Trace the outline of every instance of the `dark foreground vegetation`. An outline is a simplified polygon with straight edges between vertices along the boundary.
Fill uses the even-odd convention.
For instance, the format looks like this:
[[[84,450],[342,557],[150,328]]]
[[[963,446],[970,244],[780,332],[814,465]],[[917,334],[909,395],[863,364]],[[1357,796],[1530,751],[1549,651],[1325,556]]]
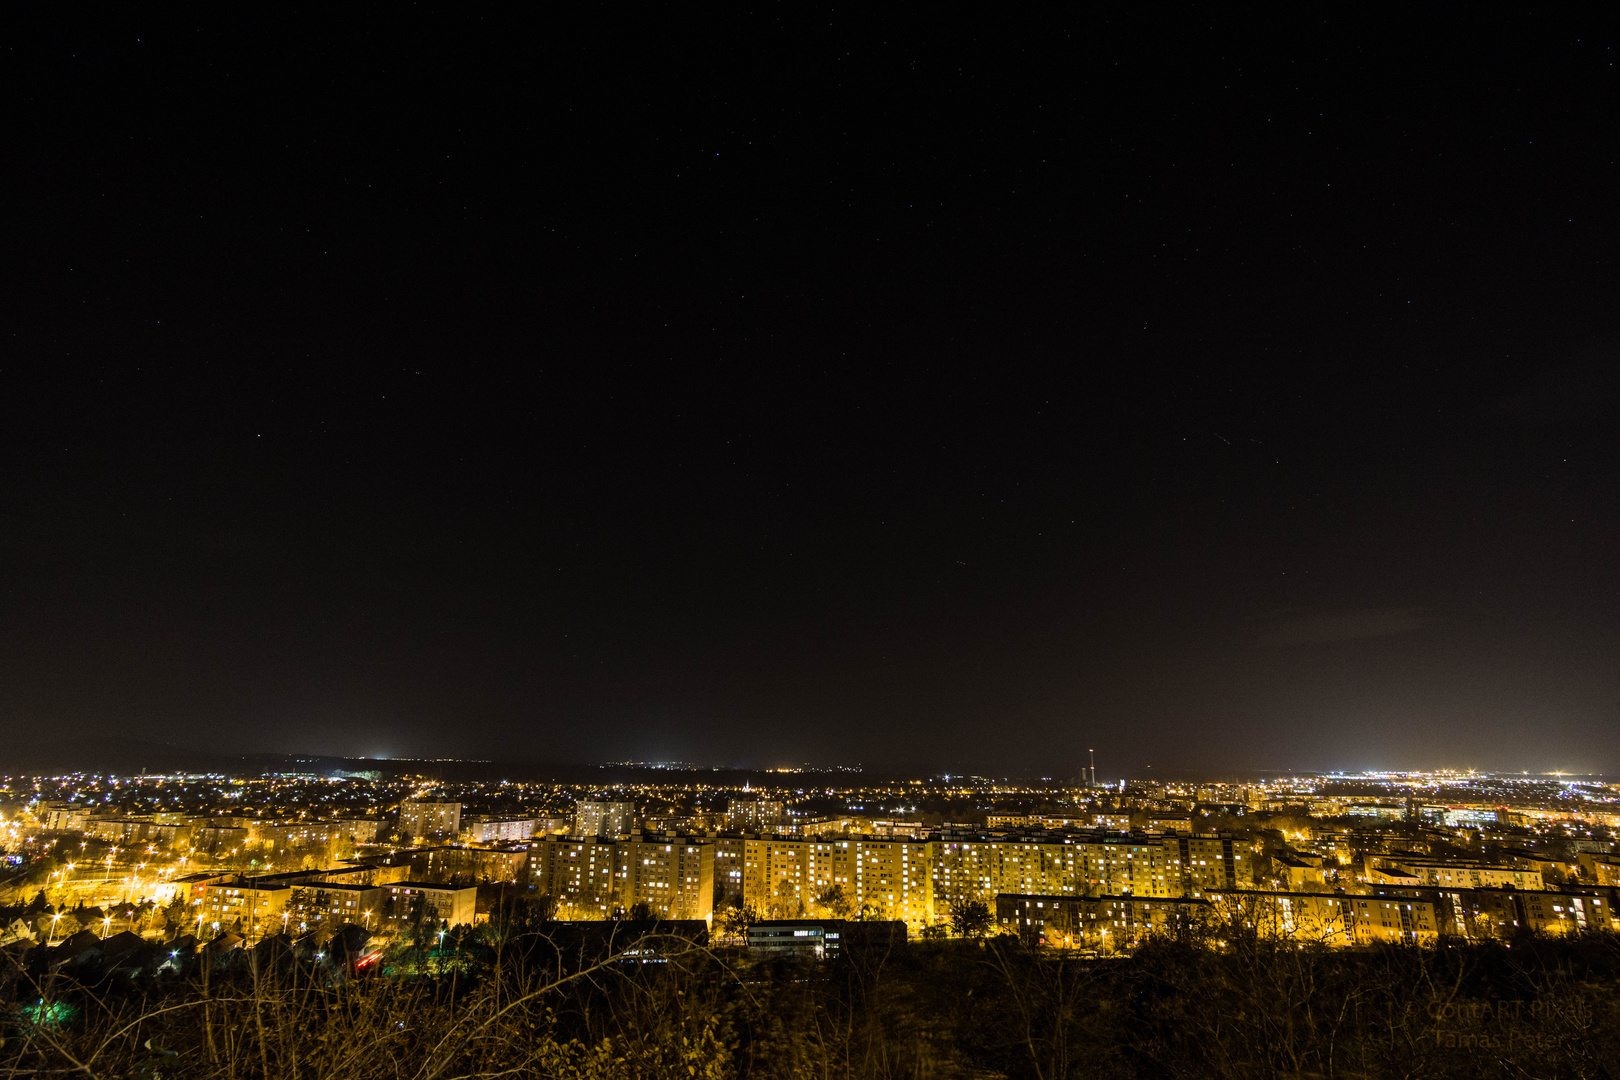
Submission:
[[[270,941],[253,950],[179,956],[161,972],[51,971],[40,956],[5,954],[2,1076],[161,1077],[434,1080],[477,1077],[686,1078],[925,1078],[1620,1077],[1620,943],[1611,936],[1519,941],[1509,945],[1326,951],[1231,937],[1223,950],[1167,941],[1147,946],[1130,959],[1098,961],[1032,951],[1013,940],[928,942],[858,953],[825,964],[753,963],[738,954],[656,935],[634,942],[599,938],[551,948],[540,926],[521,933],[424,937],[356,967],[355,956],[303,955]]]

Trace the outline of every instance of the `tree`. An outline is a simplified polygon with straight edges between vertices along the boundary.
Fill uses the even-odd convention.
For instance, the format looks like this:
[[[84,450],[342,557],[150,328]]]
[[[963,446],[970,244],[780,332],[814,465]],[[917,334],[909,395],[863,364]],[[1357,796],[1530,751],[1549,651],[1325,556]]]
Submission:
[[[804,913],[804,905],[793,882],[785,877],[777,881],[774,891],[774,902],[772,906],[772,915],[777,918],[793,918],[802,917]]]
[[[189,912],[188,907],[182,895],[176,895],[163,910],[164,922],[171,932],[170,936],[176,936],[183,932],[189,920]]]
[[[853,912],[853,905],[840,884],[834,884],[825,890],[816,897],[816,905],[829,913],[831,917],[842,919],[849,919]]]
[[[951,924],[954,931],[963,938],[981,939],[987,935],[993,923],[993,917],[987,905],[982,901],[964,901],[953,906],[951,913]]]
[[[759,913],[753,908],[740,905],[727,905],[715,913],[714,925],[720,936],[731,938],[738,938],[746,936],[748,926],[759,919]]]

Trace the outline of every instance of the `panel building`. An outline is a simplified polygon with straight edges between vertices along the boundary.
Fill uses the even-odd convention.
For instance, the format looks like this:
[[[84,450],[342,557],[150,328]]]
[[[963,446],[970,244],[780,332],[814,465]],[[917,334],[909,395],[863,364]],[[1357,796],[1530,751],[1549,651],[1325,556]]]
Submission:
[[[1224,885],[1236,877],[1244,857],[1232,851],[1230,839],[1213,836],[1160,838],[1096,833],[1063,835],[1037,833],[1006,837],[947,837],[935,842],[933,876],[936,908],[943,912],[963,903],[978,901],[993,904],[999,894],[1099,896],[1126,895],[1147,898],[1195,897],[1212,885]]]
[[[422,922],[442,922],[452,926],[473,924],[476,905],[477,888],[421,882],[396,882],[380,888],[382,894],[379,914],[384,927],[397,928]]]
[[[785,819],[785,803],[773,800],[743,800],[733,799],[728,802],[726,814],[726,829],[747,832],[768,833],[777,831]]]
[[[899,919],[919,925],[934,921],[933,848],[932,841],[865,837],[806,839],[775,837],[744,838],[742,874],[744,902],[771,918],[796,918],[810,913],[834,896],[852,912],[882,919]]]
[[[198,902],[194,904],[192,918],[196,920],[199,929],[241,933],[252,939],[284,929],[283,915],[292,897],[292,886],[283,880],[267,878],[253,879],[233,875],[222,880],[207,880],[196,886],[192,892]]]
[[[1473,889],[1511,886],[1517,889],[1542,890],[1544,886],[1542,874],[1537,870],[1524,867],[1496,865],[1472,860],[1451,860],[1401,858],[1393,860],[1399,869],[1404,870],[1423,884],[1436,887]]]
[[[293,887],[288,908],[289,918],[288,929],[301,931],[316,930],[329,931],[346,924],[357,924],[374,931],[382,925],[379,916],[386,893],[382,886],[348,883],[312,882]]]
[[[1007,893],[997,896],[994,909],[997,925],[1031,943],[1063,948],[1124,949],[1140,943],[1150,936],[1176,933],[1177,929],[1207,926],[1214,920],[1211,901],[1200,899],[1106,895],[1100,896],[1024,895]]]
[[[470,843],[501,843],[529,840],[540,828],[540,819],[532,817],[498,817],[478,815],[465,822],[463,828],[463,839]]]
[[[529,883],[538,891],[555,899],[560,917],[579,919],[606,918],[644,903],[656,918],[691,920],[708,918],[713,912],[715,847],[714,838],[637,834],[618,838],[588,836],[547,838],[529,848]]]
[[[583,800],[578,803],[576,810],[574,835],[581,837],[597,836],[610,838],[629,835],[635,824],[635,807],[632,801]]]
[[[714,839],[714,876],[717,894],[717,906],[743,906],[745,902],[744,891],[744,874],[745,840],[741,835],[722,835]]]
[[[433,840],[455,838],[461,830],[461,817],[462,805],[458,802],[436,801],[421,799],[412,799],[402,802],[399,811],[398,832],[412,840]]]

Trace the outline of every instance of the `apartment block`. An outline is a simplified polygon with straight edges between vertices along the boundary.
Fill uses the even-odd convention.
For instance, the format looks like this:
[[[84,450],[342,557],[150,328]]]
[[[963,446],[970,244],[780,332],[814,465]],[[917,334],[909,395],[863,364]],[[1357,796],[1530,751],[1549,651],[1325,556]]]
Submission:
[[[368,844],[377,842],[382,836],[385,828],[384,823],[380,818],[365,816],[349,816],[333,819],[333,830],[340,835],[347,835],[357,844],[364,843]]]
[[[409,799],[400,804],[397,832],[414,840],[448,839],[457,836],[461,830],[462,803],[419,799]]]
[[[1400,858],[1395,865],[1417,879],[1422,885],[1447,889],[1469,889],[1511,887],[1522,890],[1541,890],[1545,887],[1540,871],[1521,866],[1505,866],[1467,860],[1422,859]]]
[[[341,835],[336,822],[272,821],[255,821],[247,827],[247,843],[252,846],[280,853],[329,845]]]
[[[1207,900],[1119,895],[1090,896],[1014,894],[1008,893],[996,897],[995,912],[998,927],[1033,943],[1062,948],[1091,948],[1109,951],[1131,947],[1154,935],[1172,934],[1185,927],[1207,925],[1211,919],[1211,903]]]
[[[242,933],[251,940],[268,933],[282,931],[285,927],[282,917],[291,899],[293,887],[284,881],[233,876],[222,880],[206,881],[194,887],[194,916],[201,929]]]
[[[470,925],[474,922],[477,888],[424,882],[399,882],[382,887],[379,913],[383,926],[396,928],[428,921],[442,922],[451,926]]]
[[[559,918],[572,919],[607,918],[619,907],[622,894],[619,872],[619,854],[616,842],[595,836],[544,839],[531,850],[530,882],[541,894],[551,896],[557,902]]]
[[[583,800],[577,803],[574,834],[579,837],[615,837],[628,835],[635,826],[635,807],[632,801]]]
[[[1236,845],[1232,837],[1218,834],[1195,834],[1165,838],[1160,844],[1168,849],[1178,861],[1182,877],[1182,894],[1196,899],[1216,890],[1232,891],[1239,887],[1241,871],[1244,885],[1252,883],[1252,873],[1244,862],[1241,845]]]
[[[288,928],[302,931],[333,928],[346,924],[356,924],[375,931],[381,926],[380,914],[386,893],[382,886],[347,883],[314,882],[293,887],[288,907],[289,919]]]
[[[1578,854],[1578,860],[1582,875],[1593,880],[1597,885],[1608,887],[1620,885],[1620,856],[1604,853],[1583,851]]]
[[[667,919],[707,919],[713,912],[715,848],[710,838],[645,836],[621,841],[618,845],[624,870],[621,882],[626,909],[638,903],[646,903],[656,917]]]
[[[530,850],[524,843],[490,847],[467,847],[451,845],[411,851],[409,863],[413,877],[426,881],[471,884],[490,882],[518,882],[527,879]]]
[[[1379,942],[1409,944],[1431,944],[1443,933],[1451,933],[1456,923],[1437,898],[1421,898],[1413,896],[1348,896],[1353,908],[1353,941],[1358,944]]]
[[[932,841],[862,837],[811,839],[760,837],[743,840],[743,895],[746,902],[773,918],[790,918],[808,914],[835,886],[852,912],[864,911],[881,919],[901,919],[921,925],[934,920],[934,890],[932,880]]]
[[[496,817],[478,816],[463,824],[462,839],[470,843],[509,843],[529,840],[539,829],[540,820],[533,817]]]
[[[761,799],[743,800],[729,800],[726,813],[726,829],[762,833],[775,832],[785,819],[785,805],[782,801]]]
[[[1357,901],[1370,901],[1375,898],[1349,896],[1344,894],[1273,890],[1240,889],[1236,890],[1212,890],[1207,894],[1219,924],[1236,924],[1252,928],[1264,938],[1295,941],[1305,944],[1347,945],[1363,939],[1357,936]],[[1364,903],[1360,911],[1369,913],[1382,910]],[[1437,924],[1427,927],[1430,937],[1439,932]],[[1429,905],[1429,915],[1433,915],[1433,905]],[[1363,930],[1363,938],[1371,932]]]
[[[727,906],[742,906],[744,902],[744,855],[745,839],[740,835],[721,835],[714,839],[714,879],[716,883],[719,904]]]
[[[90,812],[88,808],[62,801],[46,802],[37,813],[42,829],[48,831],[83,831],[86,827]]]
[[[1614,894],[1611,890],[1583,888],[1539,892],[1497,887],[1441,892],[1437,896],[1452,910],[1452,933],[1478,940],[1508,939],[1524,931],[1561,935],[1590,931],[1620,931],[1620,920],[1616,919]]]
[[[991,903],[999,894],[1100,896],[1127,895],[1149,898],[1167,898],[1188,895],[1187,862],[1194,852],[1199,856],[1198,881],[1201,888],[1233,880],[1242,856],[1232,853],[1230,840],[1207,838],[1148,837],[1095,834],[1032,834],[1004,837],[947,837],[935,842],[934,874],[936,910],[947,911],[960,903],[976,901]]]
[[[554,898],[563,918],[604,918],[643,902],[661,919],[705,919],[713,912],[715,844],[712,838],[638,834],[623,838],[576,837],[544,839],[530,847],[529,882],[539,891]]]

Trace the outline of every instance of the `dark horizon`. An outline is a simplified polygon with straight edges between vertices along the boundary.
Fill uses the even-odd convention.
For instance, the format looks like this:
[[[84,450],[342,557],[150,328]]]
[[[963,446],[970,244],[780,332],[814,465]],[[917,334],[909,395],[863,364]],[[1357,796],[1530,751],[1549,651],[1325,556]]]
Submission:
[[[963,782],[972,779],[1069,790],[1090,786],[1087,770],[976,771],[970,766],[938,769],[873,766],[851,763],[756,767],[741,763],[566,762],[541,760],[374,758],[292,753],[225,754],[181,747],[116,742],[91,753],[11,748],[0,763],[0,776],[116,776],[125,778],[210,775],[249,779],[307,774],[327,779],[374,778],[388,783],[416,777],[451,790],[458,785],[547,783],[566,787],[612,791],[660,785],[700,785],[716,789],[752,787],[761,790],[811,790],[819,788],[871,788],[891,784]],[[1153,768],[1122,770],[1098,763],[1098,793],[1113,791],[1121,782],[1155,784],[1257,783],[1290,778],[1314,778],[1337,785],[1383,790],[1382,777],[1401,770],[1350,772],[1342,770]],[[1606,783],[1605,774],[1511,771],[1454,774],[1461,781],[1523,777],[1528,782]],[[1448,777],[1445,768],[1411,771],[1432,774],[1437,782]]]
[[[14,13],[11,134],[22,191],[8,207],[8,339],[0,407],[0,755],[107,753],[121,740],[207,752],[550,761],[673,760],[1077,775],[1091,747],[1113,772],[1444,768],[1612,773],[1620,769],[1620,274],[1620,114],[1613,21],[1581,12],[1264,20],[1035,14],[974,26],[882,21],[843,11],[564,22],[432,7],[375,17]]]

